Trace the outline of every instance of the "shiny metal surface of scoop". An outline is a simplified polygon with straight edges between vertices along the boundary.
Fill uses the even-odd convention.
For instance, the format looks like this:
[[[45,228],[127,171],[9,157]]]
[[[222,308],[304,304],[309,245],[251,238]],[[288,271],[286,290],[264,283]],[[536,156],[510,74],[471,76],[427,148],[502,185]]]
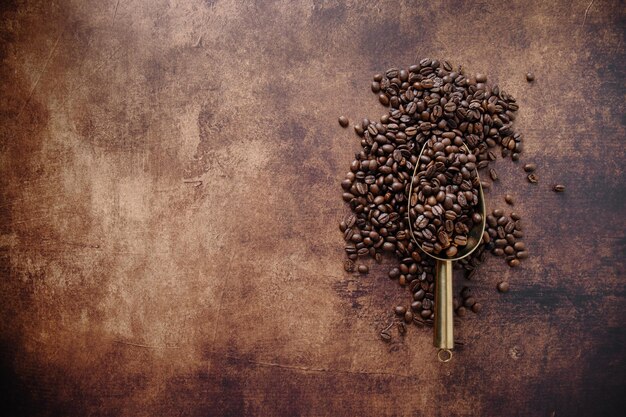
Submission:
[[[482,217],[482,222],[471,230],[468,235],[468,244],[452,258],[442,257],[424,251],[413,233],[412,219],[410,215],[414,181],[420,165],[419,161],[429,141],[427,141],[423,146],[418,158],[418,162],[414,169],[409,189],[408,204],[409,230],[413,239],[422,252],[436,260],[435,303],[434,346],[439,349],[437,356],[441,362],[447,362],[451,360],[454,346],[453,318],[453,262],[467,257],[479,246],[485,229],[486,215],[486,210],[483,191],[480,184],[478,195],[479,202],[476,208]],[[468,155],[470,152],[468,147],[463,145]],[[477,168],[476,175],[479,180]]]

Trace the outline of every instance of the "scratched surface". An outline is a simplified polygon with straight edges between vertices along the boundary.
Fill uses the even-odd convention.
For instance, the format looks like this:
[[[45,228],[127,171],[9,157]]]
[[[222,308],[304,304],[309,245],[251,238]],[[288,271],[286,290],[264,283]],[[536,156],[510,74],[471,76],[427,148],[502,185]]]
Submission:
[[[615,1],[411,2],[106,0],[108,1],[0,2],[0,396],[5,416],[618,416],[624,408],[626,339],[625,270],[626,227],[624,2]],[[472,285],[485,310],[462,320],[455,334],[464,344],[450,364],[436,363],[429,330],[414,328],[385,345],[377,338],[395,304],[408,302],[408,294],[385,277],[391,264],[372,266],[371,274],[358,278],[342,271],[342,238],[336,222],[345,213],[338,186],[359,143],[353,132],[338,127],[337,116],[378,118],[384,111],[369,90],[370,75],[389,66],[406,66],[425,56],[442,58],[486,74],[519,99],[517,129],[526,136],[524,162],[537,162],[540,186],[526,184],[520,165],[499,160],[495,165],[502,179],[488,197],[490,208],[504,207],[503,193],[513,193],[525,222],[526,243],[533,256],[513,271],[498,259],[489,259]],[[501,278],[511,281],[511,292],[502,296],[493,289]],[[561,196],[549,190],[556,181],[568,186]],[[537,80],[529,86],[523,74],[534,70]]]

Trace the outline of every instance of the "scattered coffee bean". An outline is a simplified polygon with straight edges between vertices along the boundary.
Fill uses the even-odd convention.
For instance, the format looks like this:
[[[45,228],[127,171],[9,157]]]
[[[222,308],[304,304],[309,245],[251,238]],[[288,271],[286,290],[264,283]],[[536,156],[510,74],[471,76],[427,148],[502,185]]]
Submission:
[[[535,77],[533,73],[532,72],[528,72],[526,75],[526,79],[529,83],[530,82],[534,81]]]
[[[391,341],[391,336],[388,332],[384,331],[381,331],[380,336],[383,341],[387,342]]]
[[[523,168],[525,171],[530,173],[531,172],[535,171],[537,166],[536,165],[535,163],[526,163]]]
[[[474,297],[469,297],[464,300],[463,305],[468,308],[471,308],[476,302],[476,301]]]
[[[514,204],[514,200],[512,196],[513,195],[507,194],[505,196],[505,202],[510,205],[512,205]]]
[[[538,178],[534,173],[530,173],[527,178],[530,183],[536,184],[538,182]]]
[[[406,323],[411,323],[413,319],[413,314],[411,310],[407,310],[404,315],[404,319]]]
[[[478,314],[481,310],[482,312],[482,305],[480,303],[476,302],[471,308],[473,312]]]
[[[340,116],[338,119],[339,124],[343,127],[345,128],[346,127],[349,125],[349,120],[344,116]]]
[[[498,180],[498,176],[496,171],[494,170],[496,169],[490,169],[489,174],[492,180],[494,181]]]
[[[558,192],[564,192],[565,190],[565,186],[560,184],[556,184],[558,185],[554,185],[553,190],[553,191]]]
[[[498,291],[502,293],[505,293],[509,291],[509,283],[505,281],[503,281],[499,283],[498,282],[497,287]]]
[[[406,307],[402,306],[397,306],[395,309],[395,313],[398,315],[402,316],[407,312]]]
[[[362,274],[365,274],[369,272],[369,269],[367,265],[359,265],[358,268],[358,272]]]

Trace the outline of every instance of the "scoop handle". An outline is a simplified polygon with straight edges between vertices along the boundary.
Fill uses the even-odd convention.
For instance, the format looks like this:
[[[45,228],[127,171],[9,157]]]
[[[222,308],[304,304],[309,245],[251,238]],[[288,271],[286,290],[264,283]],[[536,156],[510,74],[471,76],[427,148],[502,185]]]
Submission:
[[[435,304],[434,346],[440,349],[438,356],[441,361],[446,362],[450,360],[452,356],[451,350],[454,348],[453,329],[453,267],[452,261],[447,261],[437,260],[436,265]],[[446,353],[444,356],[447,360],[442,359],[442,351]]]

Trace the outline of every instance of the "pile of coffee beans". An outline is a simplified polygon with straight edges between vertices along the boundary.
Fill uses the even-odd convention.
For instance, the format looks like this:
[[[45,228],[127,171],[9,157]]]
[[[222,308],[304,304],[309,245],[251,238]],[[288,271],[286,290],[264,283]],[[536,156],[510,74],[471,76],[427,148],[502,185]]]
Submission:
[[[474,247],[478,240],[468,235],[475,226],[482,227],[482,214],[478,211],[480,182],[476,169],[476,155],[469,152],[463,143],[462,137],[453,132],[445,132],[439,137],[434,137],[427,141],[420,155],[411,191],[409,217],[413,235],[424,252],[442,256],[445,251],[445,257],[454,258],[465,247]]]
[[[352,211],[339,225],[344,236],[347,259],[345,266],[346,271],[366,271],[355,264],[368,256],[381,263],[384,254],[393,255],[399,263],[389,271],[389,277],[410,289],[413,298],[410,307],[399,306],[395,311],[407,323],[432,325],[434,306],[434,260],[423,254],[411,236],[411,226],[425,250],[450,255],[468,243],[468,230],[483,220],[475,209],[478,198],[478,186],[488,189],[492,185],[487,181],[479,182],[474,173],[479,170],[481,177],[497,181],[499,175],[488,165],[499,156],[517,161],[523,149],[522,136],[514,131],[513,124],[518,106],[515,99],[498,86],[490,84],[485,74],[468,75],[461,67],[454,68],[449,62],[432,59],[424,59],[406,69],[392,68],[374,75],[371,87],[381,104],[390,108],[378,121],[365,118],[353,126],[360,139],[361,148],[350,165],[350,170],[341,184],[344,200]],[[456,263],[456,267],[464,270],[467,278],[471,279],[489,251],[504,258],[513,267],[529,254],[521,242],[521,227],[518,219],[499,212],[492,218],[479,246],[471,255]],[[416,191],[410,196],[411,178],[418,163],[418,179]],[[420,159],[419,154],[427,141],[430,145]],[[338,122],[344,127],[350,122],[343,116]],[[460,307],[473,309],[464,302]],[[410,217],[408,211],[409,199],[411,204]]]

